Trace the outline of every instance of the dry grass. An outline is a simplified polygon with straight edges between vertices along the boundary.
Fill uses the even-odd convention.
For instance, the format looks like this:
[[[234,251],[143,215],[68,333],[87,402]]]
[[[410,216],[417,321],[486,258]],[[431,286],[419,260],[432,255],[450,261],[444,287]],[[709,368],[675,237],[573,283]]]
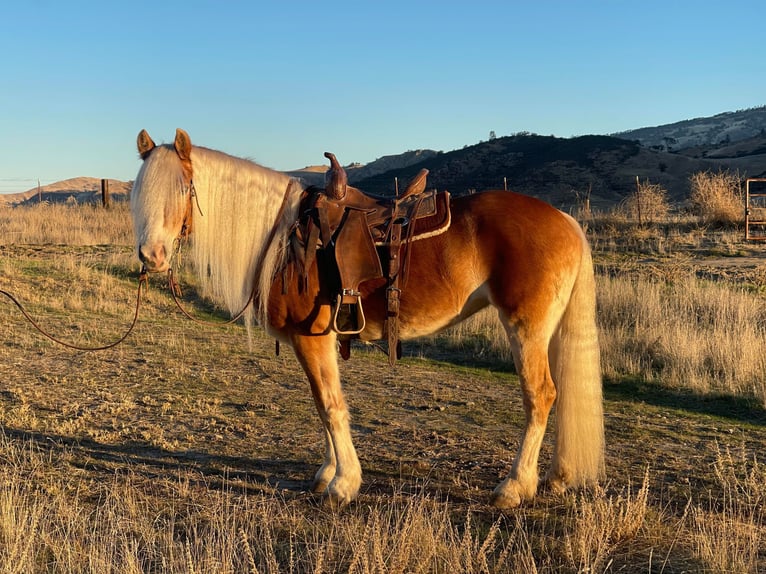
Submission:
[[[133,236],[128,205],[123,202],[116,202],[111,209],[106,209],[94,204],[80,206],[60,203],[44,203],[22,208],[6,208],[0,209],[0,245],[23,244],[59,244],[84,246],[88,245],[133,245]]]
[[[678,269],[674,275],[663,281],[644,277],[603,277],[599,287],[599,318],[601,327],[603,364],[605,376],[615,379],[625,376],[636,376],[648,381],[656,381],[673,388],[686,389],[701,393],[719,393],[755,397],[766,407],[766,381],[762,375],[766,370],[766,309],[761,296],[737,287],[698,279],[688,270]]]
[[[758,572],[762,570],[763,553],[766,546],[766,512],[763,507],[766,502],[766,468],[742,449],[735,455],[728,451],[719,451],[714,467],[715,475],[723,494],[691,507],[688,516],[688,528],[692,536],[692,542],[695,554],[716,572]]]
[[[598,284],[598,315],[604,376],[615,381],[623,377],[636,377],[677,389],[684,389],[703,394],[716,393],[755,398],[766,407],[766,316],[762,294],[752,292],[752,285],[734,285],[697,278],[687,262],[646,267],[623,271],[615,276],[601,275]],[[434,340],[469,351],[479,358],[492,356],[511,361],[510,347],[494,311],[486,310]],[[766,268],[754,272],[766,274]]]
[[[0,316],[5,339],[0,352],[0,572],[170,572],[758,572],[766,569],[766,491],[763,362],[762,271],[759,266],[722,266],[704,261],[749,249],[729,231],[710,246],[710,230],[653,226],[637,232],[619,222],[594,225],[606,394],[608,482],[597,489],[558,496],[543,491],[535,502],[505,516],[486,506],[489,491],[508,470],[520,427],[521,407],[502,331],[491,314],[484,313],[443,336],[407,347],[416,354],[391,371],[381,355],[357,347],[343,374],[366,480],[359,501],[340,512],[326,509],[304,490],[321,454],[322,440],[304,378],[289,351],[274,358],[271,341],[257,331],[249,345],[242,327],[205,328],[178,319],[158,280],[149,291],[139,328],[126,345],[104,354],[77,354],[59,348],[33,334],[13,310]],[[137,266],[124,205],[109,213],[87,207],[42,206],[5,212],[2,229],[24,229],[24,242],[4,239],[0,277],[5,288],[15,293],[53,328],[78,341],[101,343],[121,333],[132,310]],[[552,445],[546,441],[541,458],[548,461]],[[215,313],[197,301],[200,313]]]
[[[697,172],[690,177],[690,185],[691,191],[689,199],[695,211],[703,223],[715,225],[730,226],[741,223],[744,219],[744,204],[743,195],[740,183],[741,179],[739,173],[734,173],[727,171],[717,172]]]

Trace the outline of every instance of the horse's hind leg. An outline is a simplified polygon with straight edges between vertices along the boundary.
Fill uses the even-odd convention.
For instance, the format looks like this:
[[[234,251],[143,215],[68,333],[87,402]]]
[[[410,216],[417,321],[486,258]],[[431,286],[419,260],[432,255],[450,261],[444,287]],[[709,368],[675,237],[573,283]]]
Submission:
[[[509,476],[495,489],[491,503],[500,508],[511,508],[520,505],[522,501],[532,499],[536,494],[538,483],[538,457],[547,424],[548,417],[556,396],[556,391],[551,375],[548,360],[548,338],[539,333],[532,339],[514,333],[504,320],[512,344],[514,359],[520,380],[526,420],[518,451]]]
[[[322,335],[320,336],[293,336],[292,341],[293,348],[308,378],[315,403],[325,431],[326,448],[324,462],[316,474],[312,488],[313,492],[324,492],[332,502],[346,504],[355,498],[361,485],[361,468],[351,439],[348,409],[341,389],[337,358],[335,335]]]

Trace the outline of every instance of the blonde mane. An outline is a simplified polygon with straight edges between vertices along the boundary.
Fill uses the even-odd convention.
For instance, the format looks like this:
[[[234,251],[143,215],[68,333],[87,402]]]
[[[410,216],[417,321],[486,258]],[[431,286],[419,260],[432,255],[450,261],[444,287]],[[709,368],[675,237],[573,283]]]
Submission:
[[[261,166],[251,161],[234,157],[218,151],[196,146],[191,151],[194,187],[197,197],[192,207],[191,259],[200,283],[202,294],[221,304],[232,314],[238,313],[246,304],[251,295],[256,295],[253,304],[244,315],[248,327],[256,318],[264,328],[268,328],[267,313],[268,294],[275,274],[284,262],[286,238],[292,223],[296,219],[302,187],[296,180],[284,174]],[[178,201],[189,201],[183,189],[183,167],[171,145],[157,147],[146,160],[136,179],[136,187],[144,194],[152,195],[143,199],[139,213],[133,213],[147,221],[146,211],[157,210],[161,213],[165,206],[175,209]],[[284,213],[277,223],[276,219],[286,193],[289,195]],[[274,224],[278,225],[272,241],[267,245]],[[261,262],[260,271],[255,268]]]

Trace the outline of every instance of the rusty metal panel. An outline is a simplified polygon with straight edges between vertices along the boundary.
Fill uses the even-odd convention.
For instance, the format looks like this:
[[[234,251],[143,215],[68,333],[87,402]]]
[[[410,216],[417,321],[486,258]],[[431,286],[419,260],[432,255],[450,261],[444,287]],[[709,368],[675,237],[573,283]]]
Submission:
[[[766,178],[747,178],[746,183],[745,212],[745,239],[755,241],[766,241]]]

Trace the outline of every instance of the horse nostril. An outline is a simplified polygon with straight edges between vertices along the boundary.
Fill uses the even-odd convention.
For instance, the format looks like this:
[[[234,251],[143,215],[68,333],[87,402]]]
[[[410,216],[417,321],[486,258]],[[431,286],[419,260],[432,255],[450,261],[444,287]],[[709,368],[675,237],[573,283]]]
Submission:
[[[162,243],[158,243],[151,245],[138,245],[138,258],[148,269],[158,269],[162,268],[166,265],[167,255],[167,251],[165,247]]]

